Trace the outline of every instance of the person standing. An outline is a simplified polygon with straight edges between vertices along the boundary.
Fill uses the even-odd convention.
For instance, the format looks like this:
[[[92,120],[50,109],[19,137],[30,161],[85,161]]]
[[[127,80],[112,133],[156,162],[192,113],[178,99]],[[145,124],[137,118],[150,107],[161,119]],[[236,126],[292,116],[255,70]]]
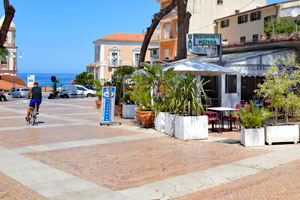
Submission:
[[[0,100],[1,102],[3,98],[3,101],[7,101],[6,96],[4,94],[4,90],[2,89],[0,89]]]

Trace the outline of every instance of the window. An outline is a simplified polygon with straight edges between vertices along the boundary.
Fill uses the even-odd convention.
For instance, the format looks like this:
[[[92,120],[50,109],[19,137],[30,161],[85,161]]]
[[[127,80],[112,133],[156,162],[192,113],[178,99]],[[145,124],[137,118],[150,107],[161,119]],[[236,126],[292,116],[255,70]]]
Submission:
[[[3,58],[2,56],[1,63],[1,68],[4,69],[8,69],[8,56],[4,56]]]
[[[110,62],[110,66],[114,66],[115,67],[119,65],[120,53],[120,49],[117,47],[112,47],[110,50],[110,54],[109,58]]]
[[[169,39],[170,37],[170,24],[165,24],[165,39]]]
[[[152,52],[153,56],[156,56],[157,54],[157,49],[154,49]]]
[[[261,11],[256,11],[258,12],[254,12],[250,14],[250,21],[260,20],[261,18]]]
[[[248,22],[248,15],[241,15],[243,16],[239,16],[238,19],[238,24],[240,24]]]
[[[165,49],[164,52],[164,59],[169,59],[169,49]]]
[[[258,34],[254,34],[253,37],[253,42],[257,42],[259,40],[258,36],[259,38]]]
[[[228,40],[227,39],[223,39],[222,41],[222,45],[228,45]]]
[[[111,55],[111,65],[113,66],[117,66],[118,64],[118,53],[116,52],[112,52]]]
[[[247,37],[243,36],[241,37],[240,38],[240,42],[242,43],[246,42],[246,38]]]
[[[217,0],[217,5],[223,5],[223,0]]]
[[[221,21],[221,28],[228,27],[229,27],[229,19]]]
[[[134,62],[134,66],[138,66],[139,65],[139,61],[140,53],[135,53],[134,57],[135,56]]]
[[[237,76],[235,75],[226,75],[226,81],[225,79],[226,85],[226,93],[237,93]]]

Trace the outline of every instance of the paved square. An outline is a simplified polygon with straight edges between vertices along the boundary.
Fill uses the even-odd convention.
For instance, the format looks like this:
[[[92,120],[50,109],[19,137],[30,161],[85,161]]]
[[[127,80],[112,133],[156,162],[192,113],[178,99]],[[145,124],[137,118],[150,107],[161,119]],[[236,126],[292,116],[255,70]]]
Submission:
[[[112,190],[117,190],[126,189],[180,175],[202,170],[253,156],[257,156],[268,152],[261,150],[251,150],[241,147],[232,147],[228,145],[215,143],[195,142],[186,142],[166,137],[161,138],[148,139],[112,144],[99,145],[61,150],[25,154],[31,157],[49,165],[57,168],[98,184]]]
[[[37,126],[27,125],[24,120],[28,102],[23,100],[1,102],[0,108],[0,199],[17,199],[84,200],[103,200],[114,199],[118,200],[191,199],[299,199],[300,182],[298,180],[300,168],[300,149],[298,145],[276,145],[257,148],[245,148],[239,144],[240,136],[238,132],[209,133],[209,140],[199,141],[181,141],[151,129],[139,128],[133,120],[116,117],[115,120],[122,122],[122,126],[108,127],[99,126],[100,113],[95,104],[95,98],[69,99],[44,100],[38,118],[41,123]]]

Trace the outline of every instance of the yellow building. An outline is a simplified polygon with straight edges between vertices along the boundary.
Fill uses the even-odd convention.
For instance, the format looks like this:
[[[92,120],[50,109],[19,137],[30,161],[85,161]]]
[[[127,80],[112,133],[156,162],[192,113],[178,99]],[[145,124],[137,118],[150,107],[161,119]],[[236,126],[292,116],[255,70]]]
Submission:
[[[272,18],[276,18],[287,19],[288,21],[297,22],[300,14],[300,0],[293,0],[289,1],[271,4],[266,6],[260,7],[231,15],[221,18],[214,20],[217,26],[216,33],[222,34],[223,44],[232,44],[250,42],[255,42],[266,39],[264,32],[264,26],[265,22],[272,20]]]
[[[103,37],[93,42],[95,46],[95,65],[92,70],[90,65],[89,70],[94,72],[95,79],[106,80],[110,79],[112,74],[119,66],[128,65],[137,68],[139,63],[139,58],[142,44],[144,39],[145,34],[144,32],[140,34],[134,33],[117,33]],[[145,61],[151,61],[152,56],[154,59],[158,52],[159,43],[151,41],[148,47],[149,49],[153,49],[150,55],[150,50],[148,50],[146,56]],[[152,38],[157,36],[155,33]]]
[[[214,20],[218,18],[224,17],[235,13],[237,11],[242,12],[260,6],[266,6],[266,0],[188,0],[187,10],[193,15],[190,20],[189,33],[214,33],[215,31]],[[177,38],[178,34],[177,13],[177,8],[176,8],[162,19],[160,23],[161,30],[160,51],[160,59],[165,60],[174,59],[177,53]],[[168,5],[172,0],[156,0],[157,3],[160,3],[161,9]]]

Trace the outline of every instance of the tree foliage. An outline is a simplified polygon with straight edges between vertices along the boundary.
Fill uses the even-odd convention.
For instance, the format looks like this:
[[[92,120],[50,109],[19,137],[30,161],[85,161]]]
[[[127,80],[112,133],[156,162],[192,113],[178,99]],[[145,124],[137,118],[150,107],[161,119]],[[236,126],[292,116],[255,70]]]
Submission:
[[[86,72],[84,72],[78,75],[76,75],[74,82],[75,84],[82,85],[93,85],[94,83],[94,75],[90,73]]]
[[[296,31],[296,24],[294,23],[292,23],[285,19],[281,19],[273,18],[270,21],[266,22],[265,23],[265,34],[269,37],[273,32],[276,34],[288,33],[288,34],[292,33]],[[274,26],[274,30],[273,29]]]
[[[266,98],[266,102],[271,103],[272,107],[274,107],[275,111],[275,122],[278,123],[278,113],[280,109],[285,110],[285,120],[288,124],[288,116],[289,112],[294,111],[299,111],[300,107],[299,94],[298,96],[297,90],[299,86],[300,82],[300,74],[299,76],[300,69],[300,65],[296,61],[295,54],[291,54],[286,57],[279,57],[275,59],[274,64],[267,71],[264,75],[265,79],[264,84],[258,84],[258,90],[256,91],[258,95],[262,95]]]

